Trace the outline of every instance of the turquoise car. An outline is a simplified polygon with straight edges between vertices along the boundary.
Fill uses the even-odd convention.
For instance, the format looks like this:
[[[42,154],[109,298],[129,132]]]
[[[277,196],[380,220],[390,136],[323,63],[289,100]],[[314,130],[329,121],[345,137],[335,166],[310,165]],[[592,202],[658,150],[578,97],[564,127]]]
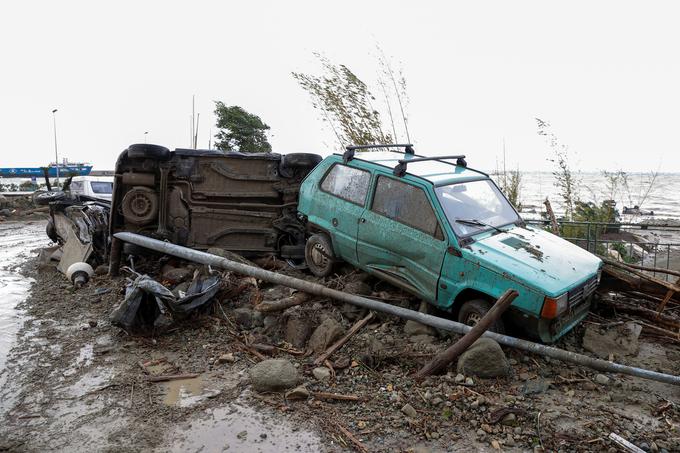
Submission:
[[[450,313],[463,323],[474,325],[505,290],[511,288],[520,292],[511,308],[492,329],[502,333],[507,325],[519,327],[524,334],[547,343],[554,342],[581,321],[588,313],[593,293],[599,283],[602,263],[600,259],[583,249],[544,230],[527,226],[490,177],[483,172],[469,168],[463,156],[422,157],[415,154],[412,145],[348,146],[346,153],[328,156],[310,172],[301,185],[298,209],[310,235],[305,245],[305,259],[311,272],[319,276],[330,276],[336,263],[343,261],[393,284]],[[366,148],[389,148],[405,151],[370,151]]]

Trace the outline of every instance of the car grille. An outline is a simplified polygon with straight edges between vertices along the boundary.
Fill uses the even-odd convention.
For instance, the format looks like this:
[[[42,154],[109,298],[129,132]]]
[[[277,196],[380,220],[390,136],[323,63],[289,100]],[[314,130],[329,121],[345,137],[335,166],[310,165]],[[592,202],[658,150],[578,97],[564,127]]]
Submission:
[[[569,290],[568,297],[569,307],[572,308],[577,306],[587,299],[595,290],[598,284],[596,275],[583,283],[579,285],[570,291]]]

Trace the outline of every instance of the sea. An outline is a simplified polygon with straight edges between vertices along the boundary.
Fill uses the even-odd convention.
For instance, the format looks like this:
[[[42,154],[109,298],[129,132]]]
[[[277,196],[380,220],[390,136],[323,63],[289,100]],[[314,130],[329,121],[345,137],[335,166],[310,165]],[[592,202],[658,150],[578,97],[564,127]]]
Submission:
[[[680,222],[680,173],[658,173],[654,179],[650,173],[627,173],[627,185],[620,184],[613,190],[608,186],[607,179],[600,172],[583,172],[573,174],[579,182],[576,188],[577,195],[580,200],[599,204],[605,200],[612,199],[616,201],[616,208],[622,213],[624,207],[639,206],[642,211],[652,211],[654,215],[623,216],[622,220],[636,223],[644,221],[667,219]],[[545,211],[543,201],[548,198],[557,216],[563,214],[564,208],[558,189],[555,185],[556,178],[551,172],[539,171],[521,172],[520,200],[523,216],[527,218],[539,218],[541,213]],[[18,186],[23,182],[31,180],[26,178],[0,178],[0,184],[5,185],[14,184]]]

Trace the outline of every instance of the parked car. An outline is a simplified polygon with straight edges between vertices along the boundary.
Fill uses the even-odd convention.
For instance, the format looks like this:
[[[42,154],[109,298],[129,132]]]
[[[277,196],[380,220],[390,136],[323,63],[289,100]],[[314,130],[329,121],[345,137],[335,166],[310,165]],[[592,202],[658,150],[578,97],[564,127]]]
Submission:
[[[113,176],[74,176],[71,180],[69,189],[72,195],[81,195],[96,199],[106,200],[110,201],[112,197],[113,187]]]
[[[171,241],[177,244],[203,250],[216,247],[246,255],[275,254],[292,261],[304,263],[305,228],[297,215],[297,202],[300,183],[310,170],[322,160],[317,154],[295,153],[291,154],[222,152],[213,150],[177,149],[173,151],[161,146],[148,144],[134,144],[123,151],[116,162],[110,225],[110,235],[122,231],[133,232]]]
[[[512,288],[520,292],[511,308],[493,329],[502,333],[507,323],[520,327],[528,335],[549,343],[555,341],[575,326],[587,315],[593,294],[599,282],[602,261],[583,249],[546,231],[527,226],[490,177],[483,172],[469,168],[463,156],[423,157],[415,154],[411,145],[395,145],[405,149],[404,153],[389,151],[362,152],[366,148],[382,148],[386,146],[348,147],[347,152],[326,157],[307,177],[301,187],[298,209],[306,223],[310,236],[306,243],[306,261],[311,271],[318,276],[328,276],[338,261],[345,261],[367,272],[396,285],[440,308],[450,312],[462,322],[473,326],[505,290]]]

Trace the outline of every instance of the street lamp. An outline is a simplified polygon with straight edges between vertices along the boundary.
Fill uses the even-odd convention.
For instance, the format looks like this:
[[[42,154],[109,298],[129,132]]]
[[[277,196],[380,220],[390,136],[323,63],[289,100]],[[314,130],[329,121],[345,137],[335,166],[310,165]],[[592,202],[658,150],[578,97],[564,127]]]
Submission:
[[[52,111],[53,115],[54,133],[54,141],[55,153],[56,175],[56,184],[58,187],[59,183],[59,163],[58,156],[57,139],[56,116],[57,109],[53,109]]]
[[[144,141],[145,145],[147,143],[147,139],[148,131],[145,131],[144,134]]]

